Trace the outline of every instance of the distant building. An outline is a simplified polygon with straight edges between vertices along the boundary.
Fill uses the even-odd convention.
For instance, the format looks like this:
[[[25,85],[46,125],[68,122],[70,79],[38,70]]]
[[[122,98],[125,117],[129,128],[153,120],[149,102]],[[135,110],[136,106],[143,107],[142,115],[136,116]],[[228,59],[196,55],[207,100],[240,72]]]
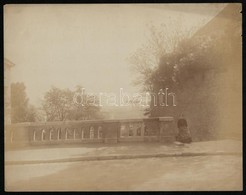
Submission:
[[[5,58],[4,59],[4,123],[6,124],[10,124],[11,122],[11,69],[14,65],[14,63]]]

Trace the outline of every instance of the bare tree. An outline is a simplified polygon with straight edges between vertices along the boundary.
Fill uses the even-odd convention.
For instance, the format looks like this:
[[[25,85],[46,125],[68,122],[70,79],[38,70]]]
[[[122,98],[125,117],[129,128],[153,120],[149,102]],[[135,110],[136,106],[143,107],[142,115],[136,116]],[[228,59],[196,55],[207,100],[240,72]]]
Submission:
[[[190,36],[192,32],[192,29],[188,31],[188,30],[184,31],[180,30],[181,27],[174,29],[170,30],[169,26],[166,24],[162,24],[158,27],[151,24],[148,27],[150,34],[145,45],[144,43],[141,48],[140,48],[128,58],[129,63],[131,64],[130,68],[132,72],[136,74],[136,77],[133,82],[134,85],[141,85],[144,92],[145,91],[153,91],[153,86],[151,81],[152,77],[152,73],[158,68],[161,58],[165,55],[172,52],[177,46],[181,40],[185,38]]]

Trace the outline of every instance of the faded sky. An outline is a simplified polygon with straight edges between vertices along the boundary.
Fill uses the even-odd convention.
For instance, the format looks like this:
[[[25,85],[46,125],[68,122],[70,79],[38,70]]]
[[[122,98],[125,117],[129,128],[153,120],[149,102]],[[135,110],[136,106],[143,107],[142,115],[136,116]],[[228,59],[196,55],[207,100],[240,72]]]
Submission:
[[[4,56],[17,65],[12,70],[12,82],[24,82],[26,86],[26,91],[31,103],[35,105],[40,105],[44,93],[49,90],[52,85],[57,87],[74,89],[75,85],[81,85],[85,87],[87,92],[110,92],[119,93],[119,88],[124,88],[124,91],[131,93],[138,89],[131,85],[134,76],[129,69],[129,65],[126,59],[138,48],[147,41],[148,33],[147,25],[151,23],[158,26],[162,23],[170,25],[170,29],[178,29],[182,25],[183,29],[198,28],[214,17],[226,4],[181,4],[116,5],[77,5],[7,5],[4,9]]]

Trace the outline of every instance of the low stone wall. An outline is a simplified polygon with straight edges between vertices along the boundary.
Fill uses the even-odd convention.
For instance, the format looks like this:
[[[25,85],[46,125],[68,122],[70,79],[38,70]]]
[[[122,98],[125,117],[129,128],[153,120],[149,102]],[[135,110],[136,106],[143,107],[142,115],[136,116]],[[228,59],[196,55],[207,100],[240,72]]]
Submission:
[[[174,122],[172,117],[157,117],[159,118],[137,119],[111,120],[98,120],[76,121],[37,123],[19,123],[5,126],[5,144],[8,146],[14,146],[18,147],[25,146],[29,146],[57,144],[86,143],[107,143],[130,142],[159,141],[167,143],[174,141],[175,133],[174,128]]]

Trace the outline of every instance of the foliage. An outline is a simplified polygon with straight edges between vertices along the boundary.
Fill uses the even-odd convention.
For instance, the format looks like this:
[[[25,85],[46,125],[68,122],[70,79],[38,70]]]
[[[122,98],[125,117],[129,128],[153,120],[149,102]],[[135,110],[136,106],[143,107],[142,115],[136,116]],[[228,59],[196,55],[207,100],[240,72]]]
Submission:
[[[131,65],[130,67],[132,71],[136,74],[136,78],[133,82],[134,85],[142,85],[144,91],[153,91],[153,85],[152,81],[153,77],[153,72],[157,69],[161,59],[163,56],[169,54],[178,44],[184,37],[190,37],[192,30],[183,32],[180,31],[180,29],[175,29],[170,32],[169,26],[165,24],[161,24],[161,25],[158,29],[155,25],[150,25],[149,28],[150,35],[149,35],[147,43],[145,44],[129,57],[128,60]],[[167,34],[167,30],[169,33]]]
[[[45,94],[43,104],[43,108],[47,116],[47,121],[58,121],[71,120],[75,120],[96,119],[101,117],[101,116],[99,112],[100,110],[98,106],[95,106],[91,105],[89,101],[83,104],[83,105],[75,103],[73,98],[74,98],[75,93],[81,93],[81,87],[79,85],[75,91],[73,91],[69,89],[61,89],[54,87],[53,87]],[[86,94],[83,94],[83,99],[85,98]]]
[[[62,121],[66,119],[69,112],[72,106],[73,93],[69,89],[63,90],[60,89],[55,87],[52,87],[50,91],[49,91],[45,94],[44,99],[43,107],[47,115],[47,120],[50,121],[58,120]]]
[[[12,83],[11,86],[11,119],[12,123],[25,122],[32,122],[36,121],[36,108],[28,103],[28,99],[25,90],[26,89],[24,83],[20,83],[18,82],[16,83]]]
[[[221,105],[220,101],[221,89],[219,83],[222,77],[221,74],[229,68],[227,61],[232,61],[228,56],[231,56],[234,48],[240,48],[240,40],[238,40],[238,35],[222,33],[218,35],[214,33],[190,37],[186,35],[182,36],[177,39],[174,37],[166,37],[164,38],[157,33],[152,34],[150,45],[153,44],[157,46],[152,46],[154,55],[157,59],[154,66],[149,64],[148,56],[148,52],[144,53],[138,51],[145,51],[145,49],[138,50],[131,58],[135,59],[131,61],[132,65],[141,77],[137,84],[141,84],[144,90],[150,92],[158,93],[160,89],[164,89],[167,87],[176,94],[177,103],[177,107],[154,106],[152,101],[150,107],[146,111],[145,115],[150,117],[161,116],[174,116],[176,119],[180,113],[184,113],[190,123],[191,130],[196,139],[206,139],[215,137],[219,122]],[[172,51],[163,50],[165,42],[173,43]],[[163,40],[159,41],[156,36]],[[238,57],[233,60],[239,59]]]

